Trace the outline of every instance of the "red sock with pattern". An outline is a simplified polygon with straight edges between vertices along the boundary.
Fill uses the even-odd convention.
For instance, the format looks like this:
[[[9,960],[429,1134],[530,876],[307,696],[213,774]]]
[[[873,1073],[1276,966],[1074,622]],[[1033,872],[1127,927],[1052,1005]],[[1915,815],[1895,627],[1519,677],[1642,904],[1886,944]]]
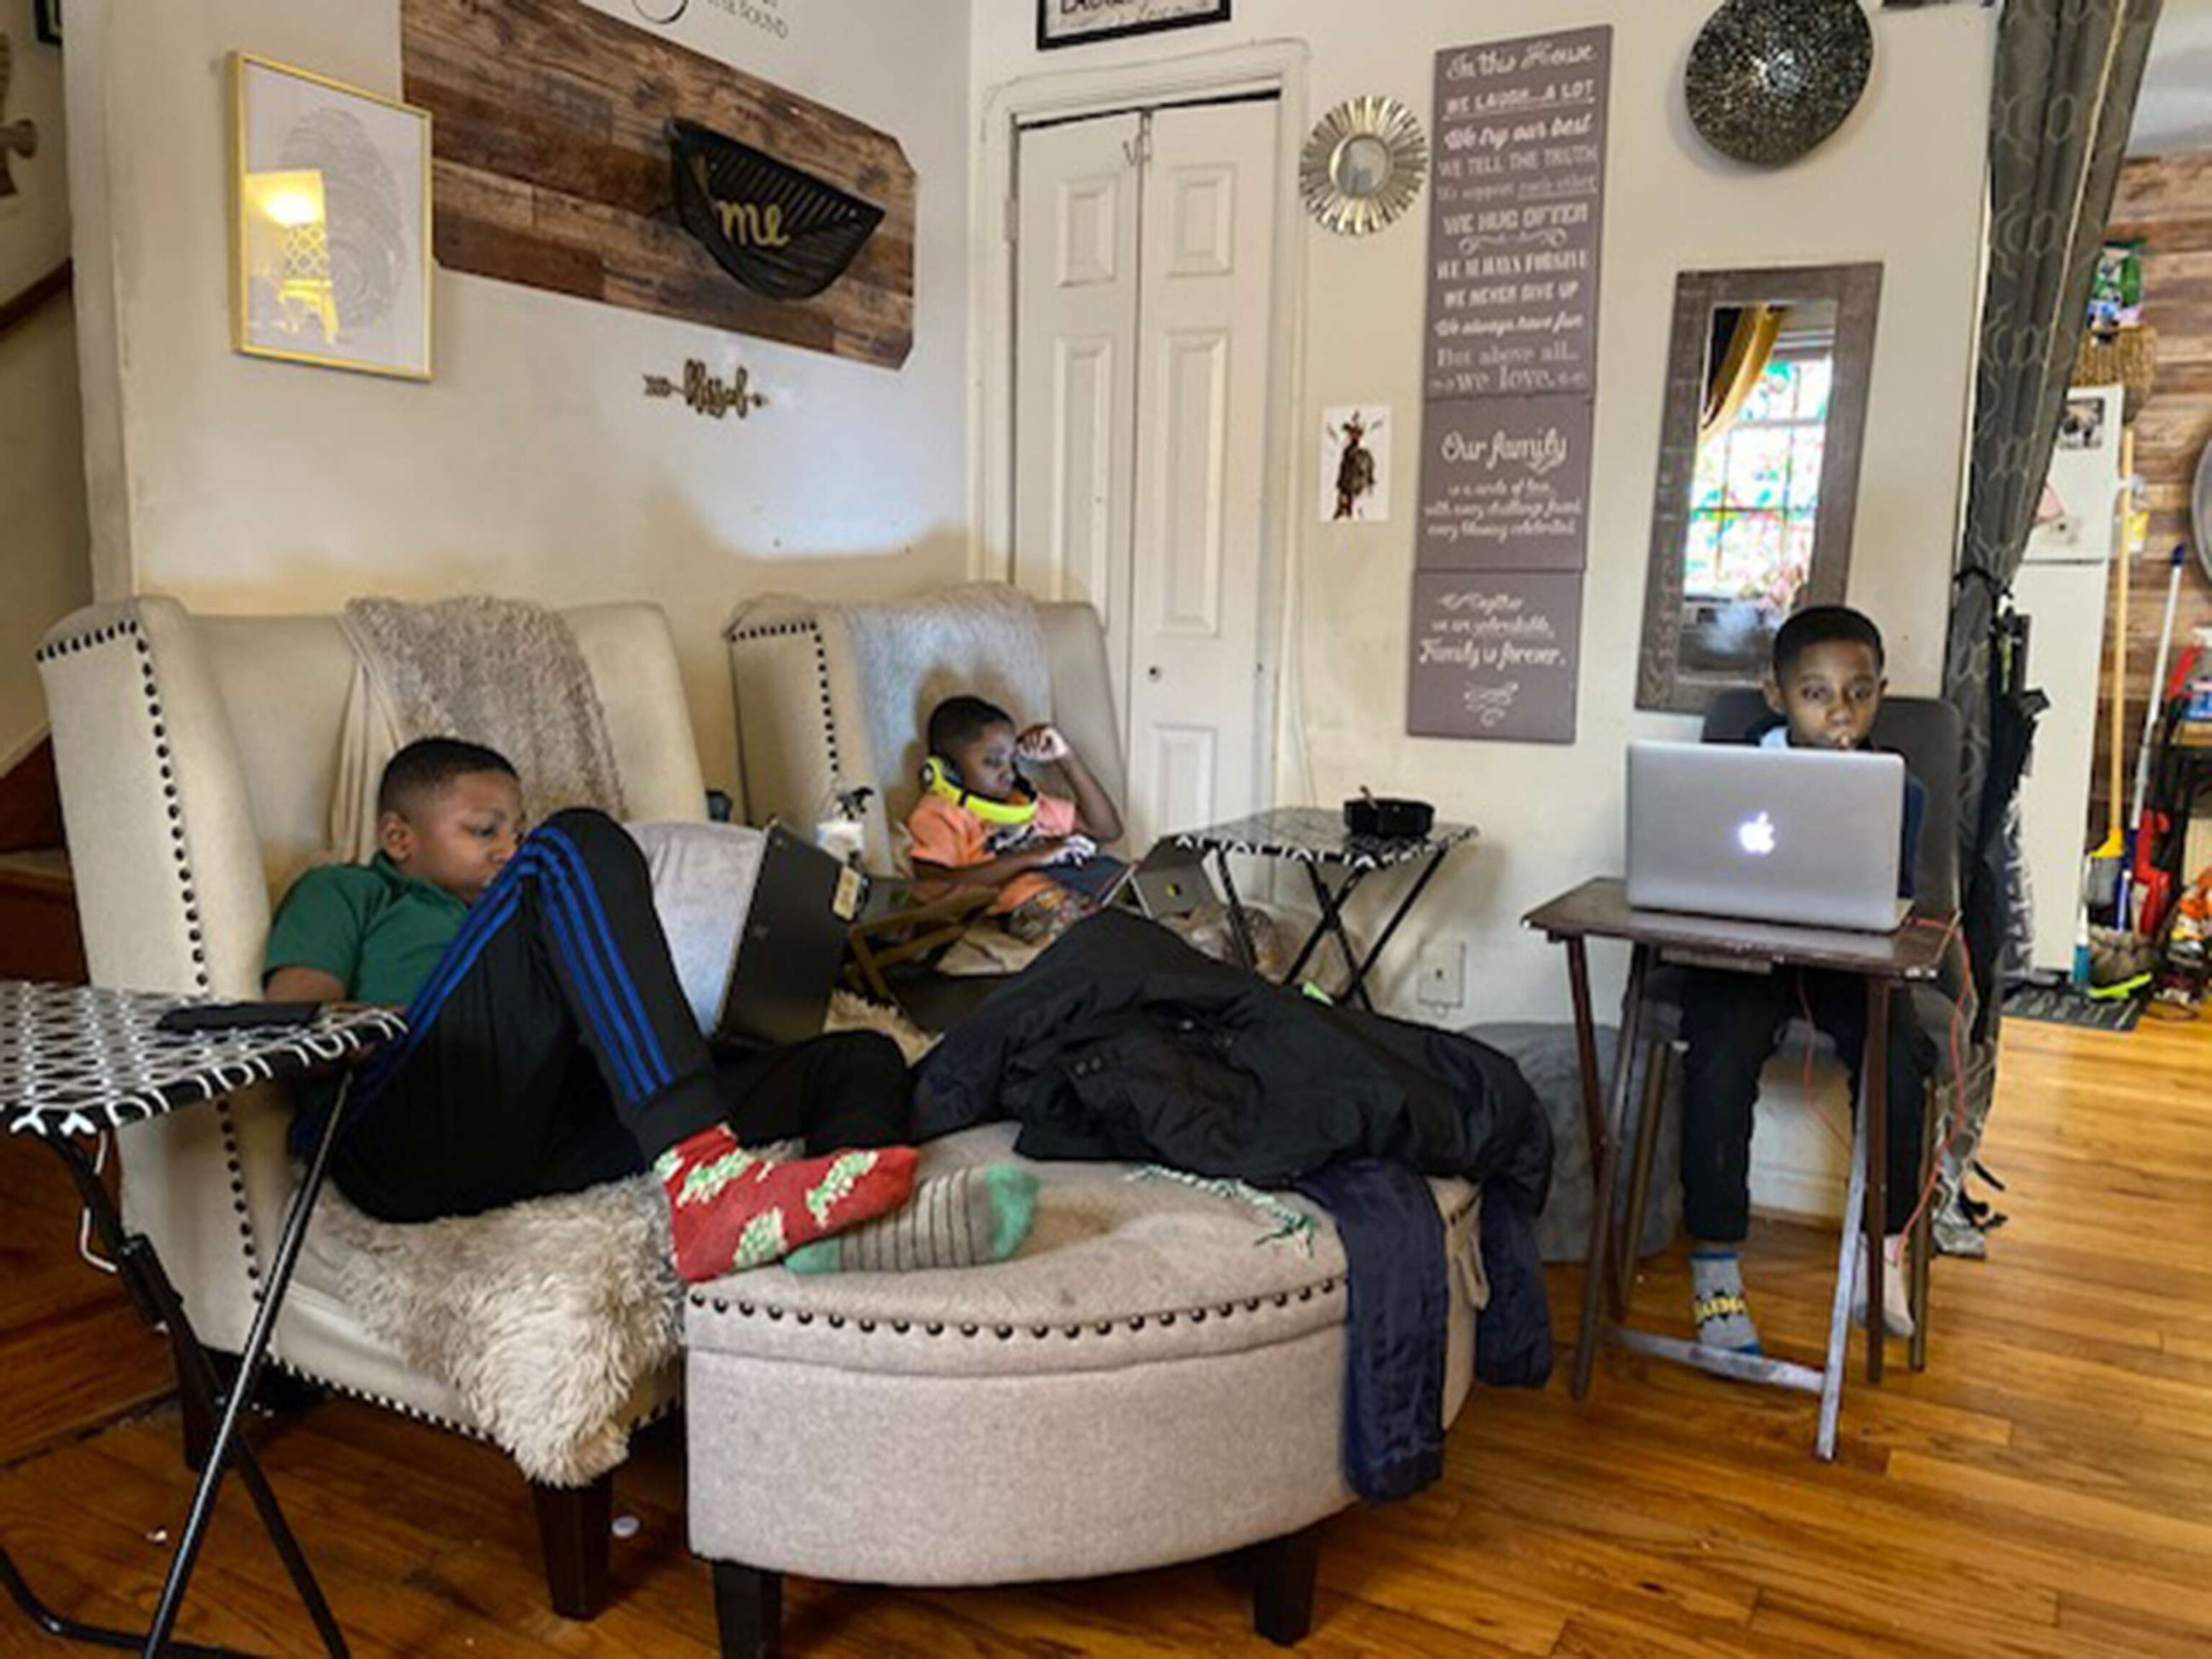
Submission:
[[[744,1150],[727,1126],[717,1124],[689,1137],[662,1153],[652,1165],[669,1201],[676,1267],[681,1278],[694,1284],[775,1261],[799,1247],[894,1210],[908,1201],[917,1153],[909,1146],[845,1152],[818,1158],[773,1160]]]

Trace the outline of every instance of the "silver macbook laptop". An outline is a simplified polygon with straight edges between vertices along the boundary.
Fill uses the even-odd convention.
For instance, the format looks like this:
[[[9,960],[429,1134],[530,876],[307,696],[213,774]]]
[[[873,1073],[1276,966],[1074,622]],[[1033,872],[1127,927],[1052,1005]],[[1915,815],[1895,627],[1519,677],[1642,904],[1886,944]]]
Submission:
[[[1627,783],[1628,902],[1632,907],[1886,933],[1902,924],[1910,907],[1897,893],[1906,769],[1898,756],[1735,745],[1639,742],[1630,744]]]
[[[1136,868],[1131,885],[1139,908],[1150,921],[1161,921],[1188,915],[1206,905],[1218,902],[1201,854],[1179,847],[1164,838]]]

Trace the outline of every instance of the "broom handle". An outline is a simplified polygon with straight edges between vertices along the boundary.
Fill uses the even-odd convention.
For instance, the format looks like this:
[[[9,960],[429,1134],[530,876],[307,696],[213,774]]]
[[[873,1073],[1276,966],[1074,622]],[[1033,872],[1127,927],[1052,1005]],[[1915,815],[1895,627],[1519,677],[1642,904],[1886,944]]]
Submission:
[[[2134,447],[2134,430],[2126,428],[2121,435],[2121,490],[2117,503],[2115,557],[2118,564],[2118,595],[2114,614],[2109,726],[2108,842],[2119,840],[2123,828],[2125,674],[2130,575],[2127,527]]]

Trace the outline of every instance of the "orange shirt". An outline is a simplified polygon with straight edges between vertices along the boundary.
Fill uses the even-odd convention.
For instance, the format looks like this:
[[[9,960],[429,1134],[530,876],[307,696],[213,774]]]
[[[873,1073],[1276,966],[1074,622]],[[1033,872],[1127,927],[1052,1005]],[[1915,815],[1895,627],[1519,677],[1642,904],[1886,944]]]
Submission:
[[[988,823],[973,812],[941,795],[927,793],[905,820],[914,859],[951,869],[980,865],[1036,841],[1062,838],[1076,832],[1077,811],[1072,800],[1040,794],[1036,812],[1028,824],[1007,825]],[[994,913],[1010,912],[1053,884],[1047,875],[1029,872],[1003,884]]]

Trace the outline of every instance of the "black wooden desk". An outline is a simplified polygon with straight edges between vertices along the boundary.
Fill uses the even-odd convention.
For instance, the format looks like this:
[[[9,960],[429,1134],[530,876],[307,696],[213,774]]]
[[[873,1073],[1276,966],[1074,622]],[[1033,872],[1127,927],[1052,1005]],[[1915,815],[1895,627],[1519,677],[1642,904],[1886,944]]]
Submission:
[[[1529,913],[1523,923],[1565,945],[1576,1022],[1580,1074],[1597,1189],[1573,1376],[1574,1398],[1587,1397],[1600,1337],[1636,1351],[1689,1364],[1715,1374],[1816,1393],[1821,1401],[1815,1454],[1832,1458],[1847,1345],[1854,1252],[1864,1249],[1868,1285],[1867,1376],[1879,1382],[1883,1370],[1886,1102],[1890,1000],[1899,987],[1936,979],[1948,941],[1949,921],[1917,918],[1893,934],[1875,934],[1631,908],[1621,880],[1591,880]],[[1857,975],[1867,986],[1869,1027],[1860,1067],[1860,1095],[1825,1366],[1820,1370],[1771,1358],[1734,1353],[1628,1328],[1623,1273],[1613,1271],[1613,1218],[1623,1162],[1621,1144],[1642,1039],[1648,973],[1656,959],[1760,975],[1784,967],[1826,969]],[[1632,947],[1609,1107],[1601,1103],[1587,958],[1588,939],[1622,939]],[[1653,1133],[1658,1114],[1647,1109],[1640,1115],[1639,1139]],[[1614,1302],[1615,1322],[1602,1326],[1601,1303]],[[1917,1242],[1916,1273],[1924,1266],[1925,1239]],[[1632,1224],[1624,1243],[1632,1255],[1637,1245]],[[1635,1160],[1648,1168],[1648,1151]]]
[[[4,1550],[0,1550],[0,1584],[26,1615],[51,1636],[110,1649],[189,1656],[222,1655],[228,1650],[173,1640],[173,1632],[226,1468],[234,1466],[329,1655],[343,1659],[347,1645],[257,1459],[240,1432],[346,1108],[343,1083],[288,1212],[234,1382],[225,1389],[149,1240],[129,1230],[79,1139],[222,1097],[248,1085],[352,1063],[406,1030],[398,1012],[369,1007],[325,1007],[307,1025],[174,1036],[156,1027],[165,1011],[209,999],[0,980],[0,1117],[9,1133],[32,1134],[56,1152],[70,1173],[100,1241],[139,1315],[167,1334],[175,1359],[179,1392],[197,1412],[219,1420],[149,1629],[143,1633],[89,1626],[52,1611],[33,1592]]]

